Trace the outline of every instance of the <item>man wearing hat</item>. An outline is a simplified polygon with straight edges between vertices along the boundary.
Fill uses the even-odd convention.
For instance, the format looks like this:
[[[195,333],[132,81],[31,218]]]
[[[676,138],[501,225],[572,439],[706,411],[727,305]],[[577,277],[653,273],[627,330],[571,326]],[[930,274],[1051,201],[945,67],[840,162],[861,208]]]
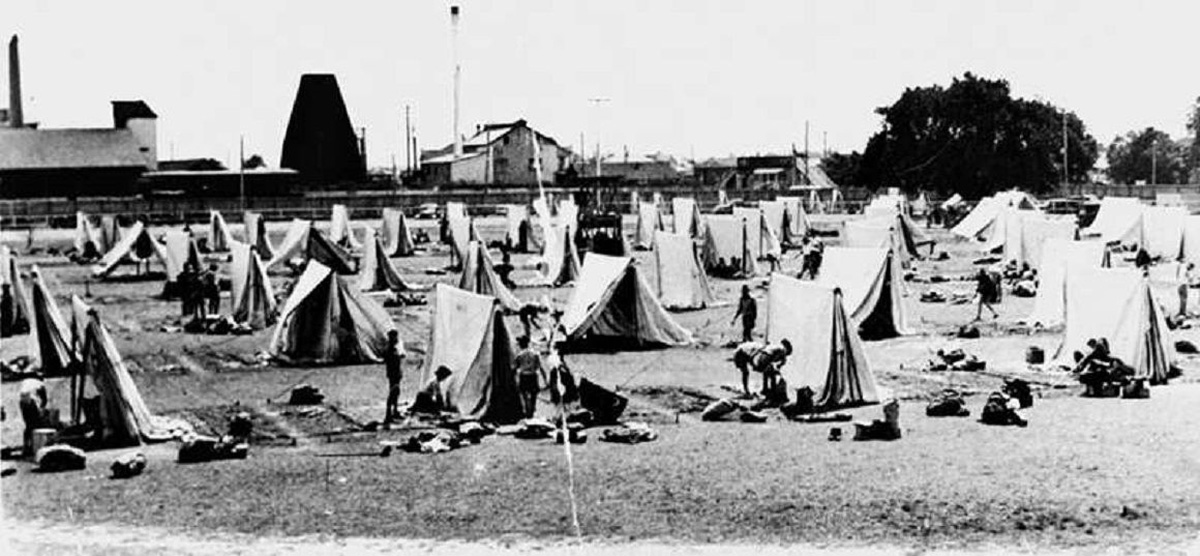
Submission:
[[[435,375],[418,393],[410,410],[414,412],[437,414],[454,410],[450,402],[446,389],[446,379],[452,375],[452,371],[448,367],[441,365],[435,371]]]

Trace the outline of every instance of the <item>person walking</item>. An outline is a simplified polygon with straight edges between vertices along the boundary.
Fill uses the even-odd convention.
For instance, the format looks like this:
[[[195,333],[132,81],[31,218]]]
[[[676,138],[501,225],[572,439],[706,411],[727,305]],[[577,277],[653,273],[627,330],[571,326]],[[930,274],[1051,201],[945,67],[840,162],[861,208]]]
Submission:
[[[992,314],[994,319],[998,317],[998,312],[991,306],[998,301],[998,292],[999,284],[993,278],[987,270],[981,268],[976,275],[976,291],[978,299],[977,314],[974,320],[977,321],[981,320],[983,307],[986,307]]]
[[[386,404],[384,424],[388,425],[399,419],[398,401],[400,396],[402,375],[402,366],[405,355],[402,345],[400,344],[398,331],[393,329],[388,332],[388,345],[384,353],[384,360],[386,376],[388,383],[388,392]]]
[[[753,331],[756,323],[757,315],[757,303],[750,294],[750,289],[748,285],[743,284],[737,310],[730,325],[735,324],[739,316],[742,318],[742,342],[748,342],[753,340]]]

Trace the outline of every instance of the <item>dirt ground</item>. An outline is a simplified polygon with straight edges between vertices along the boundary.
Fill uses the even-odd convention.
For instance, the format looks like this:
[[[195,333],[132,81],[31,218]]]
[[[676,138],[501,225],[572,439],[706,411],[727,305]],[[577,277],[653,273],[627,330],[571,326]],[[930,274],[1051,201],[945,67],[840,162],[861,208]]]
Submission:
[[[864,344],[875,375],[902,403],[903,440],[890,443],[828,442],[830,425],[702,423],[695,409],[708,399],[727,396],[738,378],[725,345],[740,334],[730,323],[741,281],[713,280],[719,305],[675,315],[698,338],[695,346],[657,351],[571,355],[569,361],[576,372],[631,397],[630,417],[650,422],[662,435],[655,443],[627,446],[591,442],[572,448],[580,528],[588,543],[735,546],[755,543],[815,545],[856,551],[866,546],[1039,550],[1081,547],[1186,551],[1200,527],[1200,361],[1181,355],[1182,376],[1144,400],[1081,400],[1078,386],[1061,372],[1026,365],[1025,350],[1033,344],[1053,355],[1062,331],[1031,332],[1018,321],[1031,311],[1032,299],[1005,296],[999,320],[985,319],[979,340],[955,340],[951,333],[974,317],[975,306],[917,302],[923,291],[968,292],[977,247],[935,229],[938,249],[950,252],[950,261],[917,261],[905,301],[916,334]],[[47,535],[17,538],[22,549],[50,552],[82,542],[90,553],[107,547],[64,531],[64,527],[86,527],[118,540],[127,526],[190,546],[233,547],[240,534],[269,535],[257,552],[287,552],[301,535],[320,535],[328,548],[376,539],[433,539],[430,551],[462,542],[497,549],[509,542],[560,543],[572,536],[563,448],[548,442],[489,437],[480,445],[436,456],[321,457],[378,450],[378,441],[402,439],[402,431],[344,434],[383,415],[385,384],[381,365],[285,369],[262,362],[271,329],[248,336],[199,336],[177,332],[179,305],[156,298],[162,282],[125,279],[86,284],[87,270],[44,251],[69,244],[69,231],[37,231],[31,255],[23,232],[0,237],[22,255],[21,264],[37,263],[64,308],[71,293],[85,293],[110,329],[151,410],[217,427],[232,406],[250,410],[264,426],[249,460],[195,465],[176,465],[173,444],[144,447],[151,464],[147,475],[128,481],[107,480],[107,463],[127,449],[92,453],[87,471],[43,476],[21,461],[2,485],[4,519]],[[946,387],[964,392],[974,417],[988,394],[1010,375],[1030,380],[1039,396],[1025,429],[984,427],[972,419],[929,419],[923,415],[924,399]],[[409,352],[403,389],[410,398],[420,381],[431,307],[390,308]],[[988,362],[985,372],[928,372],[923,365],[938,348],[960,347]],[[406,278],[416,283],[453,282],[456,276],[426,274],[449,260],[441,248],[421,256],[394,259]],[[302,416],[282,405],[291,386],[312,383],[328,396],[323,409]],[[517,288],[518,297],[564,305],[571,289]],[[0,354],[6,361],[25,352],[25,337],[4,339]],[[3,422],[4,445],[20,443],[19,417]],[[500,219],[482,219],[484,239],[499,239],[504,226]],[[51,380],[51,402],[65,408],[67,383]],[[13,385],[4,384],[2,398],[9,417],[18,416]],[[879,418],[876,407],[852,411],[856,418]],[[787,253],[784,269],[798,271],[797,254]],[[824,217],[817,227],[836,230],[838,217]],[[1200,343],[1195,330],[1181,330],[1175,337]],[[516,282],[533,280],[532,269],[516,273]],[[936,285],[923,281],[934,274],[952,278]],[[637,254],[647,272],[654,272],[646,253]],[[284,225],[271,224],[277,242]],[[133,545],[143,553],[155,545]]]

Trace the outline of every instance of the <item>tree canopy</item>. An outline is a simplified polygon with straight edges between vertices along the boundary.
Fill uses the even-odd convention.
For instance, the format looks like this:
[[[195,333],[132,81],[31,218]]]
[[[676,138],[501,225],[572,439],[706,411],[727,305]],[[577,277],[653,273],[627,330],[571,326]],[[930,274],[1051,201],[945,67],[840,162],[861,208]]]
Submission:
[[[1190,172],[1189,183],[1200,183],[1200,97],[1197,97],[1196,101],[1190,109],[1187,122],[1187,128],[1191,134],[1190,142],[1187,146],[1187,165]]]
[[[996,191],[1015,187],[1034,192],[1048,191],[1062,180],[1063,119],[1067,119],[1068,175],[1071,182],[1085,181],[1098,156],[1099,146],[1078,117],[1043,101],[1013,98],[1007,81],[982,79],[968,72],[945,87],[938,85],[906,89],[895,103],[875,110],[883,119],[882,129],[870,138],[862,156],[855,183],[873,188],[895,186],[907,191],[932,190],[944,194],[958,193],[968,198],[978,198]]]
[[[1116,183],[1131,184],[1140,181],[1147,183],[1172,184],[1182,184],[1188,181],[1187,161],[1188,155],[1188,146],[1182,142],[1176,142],[1165,132],[1149,127],[1141,131],[1133,131],[1115,139],[1108,149],[1107,153],[1109,178]]]

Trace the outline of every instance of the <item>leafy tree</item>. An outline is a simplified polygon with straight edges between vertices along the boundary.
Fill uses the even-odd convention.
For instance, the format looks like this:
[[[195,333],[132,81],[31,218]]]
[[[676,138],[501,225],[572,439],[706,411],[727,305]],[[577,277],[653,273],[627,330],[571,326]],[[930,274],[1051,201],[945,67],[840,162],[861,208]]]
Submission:
[[[1174,184],[1187,183],[1187,150],[1184,144],[1173,141],[1167,133],[1149,127],[1141,131],[1132,131],[1121,137],[1117,137],[1109,147],[1107,153],[1109,177],[1116,183],[1134,183],[1140,180],[1147,183]]]
[[[266,164],[264,160],[261,156],[257,154],[253,154],[243,162],[243,167],[248,170],[260,168],[265,168]]]
[[[882,129],[870,138],[862,156],[857,183],[875,188],[895,186],[910,192],[920,189],[933,190],[943,194],[959,193],[969,198],[977,198],[999,190],[1016,187],[1035,192],[1049,191],[1062,180],[1063,117],[1067,123],[1069,178],[1072,182],[1085,181],[1095,162],[1099,148],[1078,117],[1044,102],[1013,98],[1007,81],[982,79],[968,72],[944,88],[938,85],[906,89],[895,103],[875,110],[883,119]]]
[[[849,154],[833,153],[821,160],[820,167],[833,182],[840,185],[855,185],[857,182],[858,174],[860,170],[862,156],[859,152],[855,151]]]
[[[1189,169],[1189,183],[1200,183],[1200,97],[1198,97],[1191,108],[1187,124],[1187,128],[1191,134],[1190,141],[1187,147],[1187,165]]]

